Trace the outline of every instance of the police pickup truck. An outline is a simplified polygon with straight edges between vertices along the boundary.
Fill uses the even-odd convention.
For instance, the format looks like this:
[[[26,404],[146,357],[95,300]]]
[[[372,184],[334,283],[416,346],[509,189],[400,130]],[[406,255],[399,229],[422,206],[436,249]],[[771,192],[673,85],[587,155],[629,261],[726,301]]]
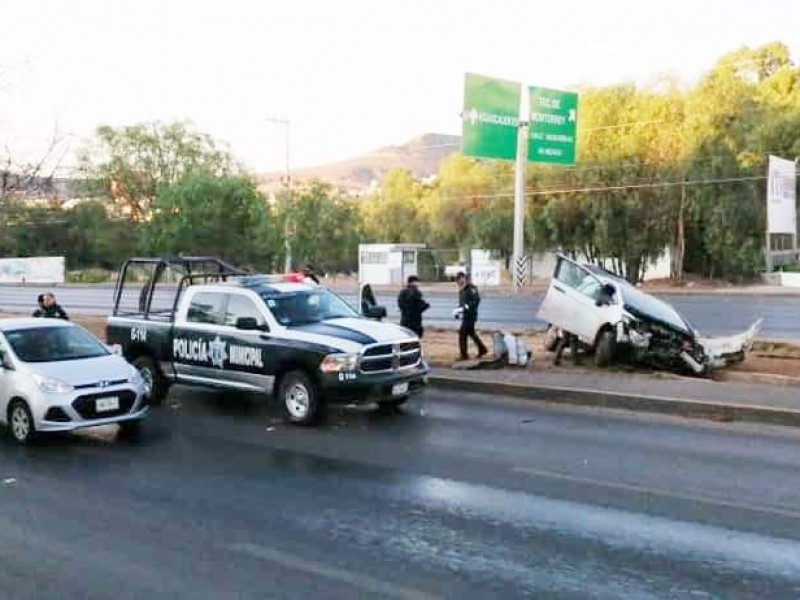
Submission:
[[[168,392],[170,384],[177,383],[274,394],[280,402],[290,423],[311,424],[320,416],[327,403],[375,403],[384,408],[396,408],[427,385],[428,367],[422,357],[419,339],[407,329],[378,320],[385,312],[385,308],[372,306],[366,315],[361,314],[332,292],[320,286],[281,275],[252,275],[214,257],[184,257],[176,258],[131,258],[121,267],[114,293],[114,308],[107,325],[107,342],[142,372],[152,404],[160,402]]]

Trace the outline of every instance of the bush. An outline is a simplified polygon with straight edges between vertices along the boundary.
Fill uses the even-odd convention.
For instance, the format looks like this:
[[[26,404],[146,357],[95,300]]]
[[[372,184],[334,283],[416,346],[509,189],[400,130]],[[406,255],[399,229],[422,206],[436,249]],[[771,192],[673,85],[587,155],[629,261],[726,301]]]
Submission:
[[[87,284],[100,283],[105,283],[114,281],[116,276],[116,272],[96,268],[91,269],[68,271],[66,277],[66,283],[83,283]]]

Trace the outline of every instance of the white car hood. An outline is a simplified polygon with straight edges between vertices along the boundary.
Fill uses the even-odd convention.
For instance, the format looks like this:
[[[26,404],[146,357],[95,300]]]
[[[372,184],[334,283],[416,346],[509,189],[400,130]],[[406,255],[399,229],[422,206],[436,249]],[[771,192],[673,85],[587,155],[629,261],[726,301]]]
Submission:
[[[726,358],[736,355],[743,352],[747,352],[751,349],[753,342],[761,327],[764,319],[759,319],[747,330],[740,333],[728,336],[710,337],[698,336],[696,339],[703,347],[711,362],[713,367],[723,366],[727,363]]]
[[[131,376],[130,365],[121,357],[114,354],[100,357],[74,360],[42,363],[26,363],[32,371],[48,377],[60,380],[75,386],[94,384],[102,380],[110,381],[119,380],[128,380]]]

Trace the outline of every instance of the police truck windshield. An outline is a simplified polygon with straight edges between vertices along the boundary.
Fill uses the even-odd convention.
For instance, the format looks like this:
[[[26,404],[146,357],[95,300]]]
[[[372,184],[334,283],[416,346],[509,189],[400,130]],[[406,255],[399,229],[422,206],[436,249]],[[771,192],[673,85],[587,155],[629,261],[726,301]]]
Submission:
[[[330,319],[359,317],[358,313],[339,297],[326,290],[314,290],[283,293],[278,294],[272,293],[261,294],[265,303],[276,319],[282,325],[288,327],[318,323]]]

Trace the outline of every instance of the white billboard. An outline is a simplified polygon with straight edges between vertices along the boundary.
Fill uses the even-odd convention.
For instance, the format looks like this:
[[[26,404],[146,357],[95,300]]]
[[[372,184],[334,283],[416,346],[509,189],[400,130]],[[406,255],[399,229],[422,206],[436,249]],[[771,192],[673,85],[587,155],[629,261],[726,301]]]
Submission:
[[[65,257],[35,257],[33,258],[10,258],[0,259],[0,283],[31,283],[46,284],[63,283],[65,279]]]
[[[767,200],[767,234],[787,234],[796,235],[796,166],[794,160],[788,160],[773,156],[769,156],[768,171]]]

